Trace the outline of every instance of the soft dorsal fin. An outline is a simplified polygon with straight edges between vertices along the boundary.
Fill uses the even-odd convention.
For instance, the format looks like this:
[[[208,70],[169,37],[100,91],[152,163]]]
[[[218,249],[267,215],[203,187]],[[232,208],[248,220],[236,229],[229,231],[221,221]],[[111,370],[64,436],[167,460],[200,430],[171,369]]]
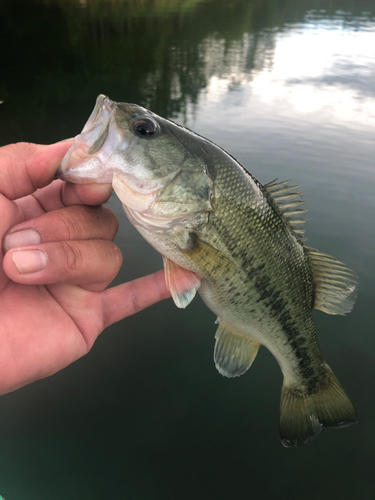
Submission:
[[[235,377],[240,376],[248,370],[256,357],[260,344],[240,335],[228,324],[218,318],[219,326],[215,335],[216,343],[215,342],[214,357],[215,365],[220,374],[227,377]]]
[[[308,210],[300,208],[306,202],[302,199],[303,193],[297,193],[296,190],[299,186],[298,185],[290,186],[289,185],[290,180],[280,182],[276,179],[264,185],[265,192],[270,197],[282,214],[299,240],[303,242],[307,240],[303,238],[304,232],[303,224],[306,220],[303,215]]]
[[[314,308],[330,314],[339,315],[344,315],[352,310],[356,297],[358,285],[358,278],[356,274],[343,263],[339,261],[335,258],[311,248],[305,246],[304,251],[309,258],[312,265],[315,297],[314,302]]]
[[[165,272],[165,279],[168,290],[170,291],[173,299],[177,307],[182,308],[187,307],[193,299],[201,283],[201,278],[195,273],[185,269],[167,258],[163,256],[163,260]]]

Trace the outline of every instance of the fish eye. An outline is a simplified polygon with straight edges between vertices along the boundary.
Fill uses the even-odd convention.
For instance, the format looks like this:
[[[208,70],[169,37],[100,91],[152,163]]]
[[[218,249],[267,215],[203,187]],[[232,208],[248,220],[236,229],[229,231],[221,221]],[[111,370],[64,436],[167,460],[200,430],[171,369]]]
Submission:
[[[136,133],[141,137],[150,137],[154,135],[158,129],[157,123],[152,120],[153,119],[143,117],[143,118],[136,119],[133,123],[133,128]]]

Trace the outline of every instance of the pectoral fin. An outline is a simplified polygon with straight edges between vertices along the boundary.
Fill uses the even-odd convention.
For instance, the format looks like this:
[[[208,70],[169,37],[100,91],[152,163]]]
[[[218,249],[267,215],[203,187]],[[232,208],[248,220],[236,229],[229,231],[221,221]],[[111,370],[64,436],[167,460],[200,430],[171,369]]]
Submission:
[[[193,299],[201,283],[201,278],[195,273],[183,268],[167,258],[163,256],[163,260],[165,272],[165,278],[167,287],[170,292],[177,307],[182,308],[187,307]]]
[[[220,251],[208,243],[198,238],[198,236],[192,234],[190,235],[192,244],[191,248],[182,250],[183,253],[190,259],[207,275],[214,278],[218,278],[229,273],[235,269],[235,264]]]
[[[343,315],[351,311],[355,301],[358,287],[358,278],[356,274],[344,264],[333,257],[306,246],[305,251],[311,261],[313,272],[313,278],[315,287],[314,291],[315,293],[314,308],[318,309],[329,314],[339,315]]]
[[[242,375],[249,369],[257,354],[260,344],[247,338],[241,336],[228,325],[220,319],[220,323],[218,329],[215,335],[216,343],[215,342],[214,357],[215,365],[220,374],[227,377],[236,377]]]

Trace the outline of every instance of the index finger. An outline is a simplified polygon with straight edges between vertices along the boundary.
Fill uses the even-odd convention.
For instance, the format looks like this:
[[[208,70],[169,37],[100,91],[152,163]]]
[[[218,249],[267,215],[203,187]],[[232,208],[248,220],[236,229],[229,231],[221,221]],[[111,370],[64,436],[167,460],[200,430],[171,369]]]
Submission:
[[[64,205],[67,206],[81,204],[94,206],[102,204],[109,198],[113,190],[111,184],[100,184],[96,183],[82,184],[75,184],[68,182],[62,181],[63,183],[61,194],[61,199]]]
[[[48,146],[29,143],[18,143],[5,146],[0,148],[0,193],[4,195],[9,199],[14,200],[31,194],[37,190],[50,184],[55,177],[56,172],[61,161],[66,152],[73,142],[69,140],[56,143]]]

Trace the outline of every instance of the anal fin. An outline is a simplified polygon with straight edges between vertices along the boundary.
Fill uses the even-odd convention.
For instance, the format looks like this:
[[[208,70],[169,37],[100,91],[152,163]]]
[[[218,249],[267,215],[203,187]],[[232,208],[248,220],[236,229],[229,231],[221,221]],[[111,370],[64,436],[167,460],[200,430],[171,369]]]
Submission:
[[[194,272],[183,268],[167,258],[163,256],[163,260],[165,272],[165,278],[167,287],[170,292],[177,307],[182,308],[187,307],[193,299],[201,283],[201,278]]]
[[[256,357],[260,344],[238,334],[232,327],[219,319],[219,326],[215,335],[216,343],[215,342],[214,357],[215,365],[220,374],[227,377],[235,377],[240,376],[248,370]]]

